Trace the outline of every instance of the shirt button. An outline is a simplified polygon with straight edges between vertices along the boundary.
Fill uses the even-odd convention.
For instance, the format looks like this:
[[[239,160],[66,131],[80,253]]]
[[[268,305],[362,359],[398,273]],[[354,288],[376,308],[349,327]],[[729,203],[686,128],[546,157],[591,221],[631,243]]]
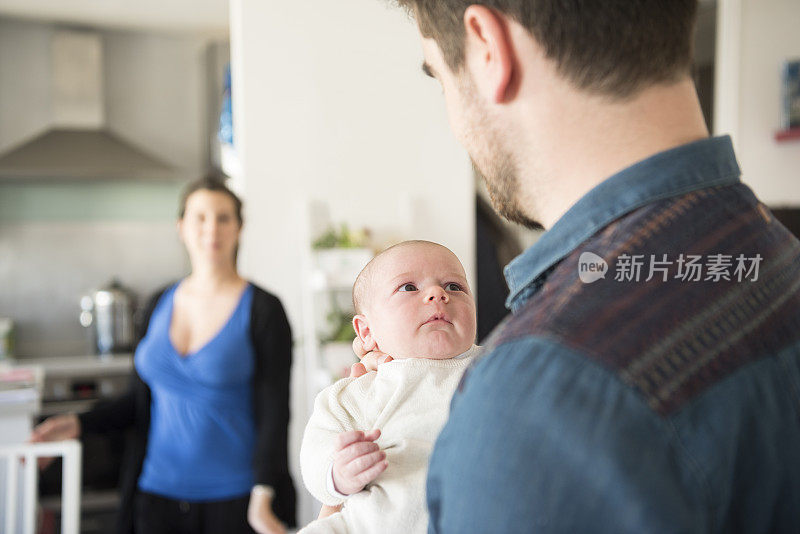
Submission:
[[[183,513],[188,513],[190,509],[190,505],[188,502],[184,501],[180,501],[179,506],[179,510]]]

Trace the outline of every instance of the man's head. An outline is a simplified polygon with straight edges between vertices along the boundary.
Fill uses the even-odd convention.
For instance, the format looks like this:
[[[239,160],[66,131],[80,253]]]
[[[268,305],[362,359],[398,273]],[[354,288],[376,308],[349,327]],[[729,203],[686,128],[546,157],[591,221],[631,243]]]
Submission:
[[[604,0],[593,1],[571,0],[492,0],[477,2],[462,0],[396,0],[399,5],[406,8],[416,19],[423,37],[432,38],[440,48],[445,62],[451,71],[457,72],[464,66],[466,49],[465,13],[470,6],[478,4],[514,20],[529,32],[542,46],[547,57],[554,61],[560,73],[578,88],[607,95],[613,98],[626,98],[644,86],[672,81],[689,74],[692,58],[692,36],[698,1],[694,0]]]
[[[445,246],[425,241],[406,241],[381,252],[359,274],[353,288],[353,297],[356,313],[353,322],[354,328],[367,350],[379,349],[396,359],[413,358],[425,358],[440,359],[451,358],[469,349],[474,342],[476,333],[476,318],[475,303],[467,282],[463,267],[457,257]]]
[[[547,160],[553,152],[547,141],[556,139],[551,128],[558,120],[578,122],[582,116],[570,117],[563,112],[576,99],[560,98],[570,93],[614,103],[629,101],[649,87],[676,83],[689,78],[692,56],[692,35],[698,0],[610,0],[591,2],[572,0],[491,0],[477,4],[461,0],[395,0],[416,18],[423,39],[424,71],[442,82],[452,128],[471,156],[475,169],[485,178],[495,208],[508,219],[533,227],[539,214],[536,205],[559,177]],[[521,188],[520,175],[536,175],[535,181]]]

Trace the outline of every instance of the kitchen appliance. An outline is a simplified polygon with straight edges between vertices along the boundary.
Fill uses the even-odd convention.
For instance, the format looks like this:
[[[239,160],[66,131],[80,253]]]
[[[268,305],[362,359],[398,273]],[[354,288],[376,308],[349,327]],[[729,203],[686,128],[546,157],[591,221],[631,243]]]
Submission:
[[[69,413],[80,413],[90,408],[95,402],[115,399],[127,391],[132,365],[132,354],[127,354],[98,359],[92,356],[76,357],[59,357],[28,360],[43,369],[43,380],[41,410],[35,422],[40,422],[50,416]],[[118,489],[119,475],[127,433],[124,429],[97,434],[82,435],[81,512],[81,534],[106,534],[113,532],[116,515],[119,506]],[[40,474],[38,487],[40,496],[41,522],[40,534],[56,534],[60,523],[61,505],[61,459],[57,459]]]
[[[13,179],[65,177],[80,178],[155,178],[177,175],[173,166],[148,153],[114,133],[107,123],[106,114],[105,83],[108,75],[104,72],[103,37],[100,32],[59,28],[52,33],[48,76],[43,78],[51,83],[50,101],[42,104],[50,113],[47,129],[32,139],[27,139],[0,154],[0,177]]]
[[[114,279],[111,283],[81,298],[81,307],[80,322],[82,326],[89,328],[93,346],[97,354],[105,354],[127,352],[132,350],[134,342],[134,302],[135,298],[132,292],[125,288],[118,280]]]

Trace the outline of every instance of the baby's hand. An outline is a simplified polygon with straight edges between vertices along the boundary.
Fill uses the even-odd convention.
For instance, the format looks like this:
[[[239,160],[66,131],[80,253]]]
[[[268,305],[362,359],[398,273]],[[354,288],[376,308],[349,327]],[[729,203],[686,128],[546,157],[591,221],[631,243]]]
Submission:
[[[337,438],[337,451],[334,456],[332,473],[335,490],[348,496],[358,492],[375,479],[387,468],[386,455],[374,442],[380,435],[380,430],[375,429],[366,434],[362,431],[350,431],[339,434]]]

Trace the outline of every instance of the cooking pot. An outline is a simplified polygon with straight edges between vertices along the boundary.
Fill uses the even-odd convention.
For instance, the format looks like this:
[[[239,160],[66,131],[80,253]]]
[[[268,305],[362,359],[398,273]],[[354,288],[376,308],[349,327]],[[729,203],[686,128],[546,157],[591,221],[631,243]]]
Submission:
[[[81,307],[80,322],[82,326],[90,329],[94,351],[99,354],[106,354],[132,351],[134,343],[134,294],[123,286],[118,280],[114,279],[107,286],[100,288],[81,298]]]

